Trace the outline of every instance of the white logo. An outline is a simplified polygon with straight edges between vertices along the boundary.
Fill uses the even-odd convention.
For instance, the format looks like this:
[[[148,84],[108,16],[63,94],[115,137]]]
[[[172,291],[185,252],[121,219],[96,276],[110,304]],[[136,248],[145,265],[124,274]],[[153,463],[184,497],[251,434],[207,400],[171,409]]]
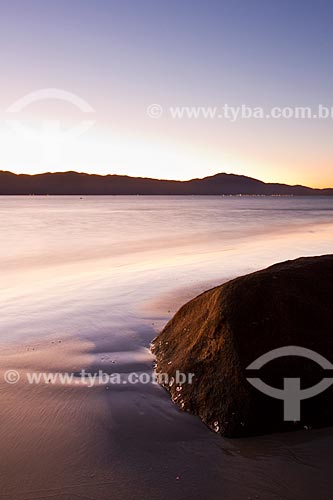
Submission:
[[[80,120],[79,123],[66,130],[63,129],[59,120],[52,119],[42,120],[41,125],[41,132],[35,130],[21,119],[14,118],[6,120],[7,125],[17,134],[24,137],[34,138],[37,132],[38,141],[41,141],[46,160],[54,160],[61,148],[61,144],[69,140],[76,139],[94,126],[95,120],[88,119]],[[19,113],[29,106],[36,103],[48,100],[57,100],[70,104],[83,113],[94,113],[95,111],[85,100],[74,94],[64,90],[52,88],[47,88],[35,91],[28,94],[19,99],[6,109],[6,112],[14,115]]]
[[[300,378],[284,378],[284,389],[278,389],[268,385],[258,378],[247,378],[248,382],[261,392],[274,398],[284,400],[284,421],[300,421],[300,404],[301,400],[308,399],[313,397],[321,393],[331,386],[333,382],[333,378],[324,378],[317,384],[309,388],[301,390],[301,382]],[[307,358],[319,364],[323,369],[332,370],[333,366],[329,361],[319,354],[309,349],[296,346],[287,346],[281,348],[275,349],[261,356],[247,367],[248,370],[259,369],[267,363],[280,357],[289,356],[299,356]]]
[[[147,107],[146,112],[148,117],[153,119],[157,119],[161,117],[163,113],[163,109],[161,105],[157,104],[152,104]]]

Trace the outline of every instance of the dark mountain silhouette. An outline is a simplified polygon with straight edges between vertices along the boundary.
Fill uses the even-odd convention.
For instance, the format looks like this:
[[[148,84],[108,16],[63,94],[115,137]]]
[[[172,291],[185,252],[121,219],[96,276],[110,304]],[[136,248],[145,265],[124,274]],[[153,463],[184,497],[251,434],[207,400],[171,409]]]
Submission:
[[[33,175],[27,175],[23,174],[17,175],[10,172],[0,171],[0,195],[103,195],[268,195],[288,195],[292,196],[333,195],[333,188],[327,189],[315,189],[299,185],[294,186],[274,183],[267,183],[245,176],[222,173],[200,179],[194,179],[187,181],[165,180],[117,175],[110,175],[102,176],[76,172],[48,173]]]

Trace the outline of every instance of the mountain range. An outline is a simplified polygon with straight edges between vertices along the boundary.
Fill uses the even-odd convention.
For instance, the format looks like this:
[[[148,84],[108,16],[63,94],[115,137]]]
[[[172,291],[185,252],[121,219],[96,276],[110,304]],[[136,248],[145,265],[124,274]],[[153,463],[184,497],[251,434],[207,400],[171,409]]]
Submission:
[[[248,195],[283,196],[304,196],[333,195],[333,188],[321,189],[316,189],[300,185],[291,185],[275,183],[266,183],[256,179],[240,175],[222,173],[199,179],[194,179],[186,181],[168,180],[117,175],[108,175],[104,176],[71,171],[67,172],[47,173],[34,175],[16,174],[5,171],[0,171],[0,195]]]

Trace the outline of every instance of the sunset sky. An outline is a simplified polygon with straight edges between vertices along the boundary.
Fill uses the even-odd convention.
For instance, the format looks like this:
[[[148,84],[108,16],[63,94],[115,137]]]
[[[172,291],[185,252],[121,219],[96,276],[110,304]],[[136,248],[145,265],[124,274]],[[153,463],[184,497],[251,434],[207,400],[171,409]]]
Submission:
[[[0,4],[2,27],[0,34],[1,67],[0,96],[0,169],[28,173],[65,170],[75,170],[104,174],[113,173],[162,178],[186,179],[226,172],[248,175],[266,181],[307,184],[316,187],[333,186],[333,119],[242,119],[232,122],[224,118],[172,119],[169,108],[179,106],[206,106],[220,108],[224,105],[262,107],[269,112],[272,107],[310,107],[316,112],[319,105],[333,108],[333,4],[331,0],[207,0],[160,1],[152,0],[93,0],[22,1],[12,0]],[[164,110],[160,119],[147,116],[147,107],[157,103]]]

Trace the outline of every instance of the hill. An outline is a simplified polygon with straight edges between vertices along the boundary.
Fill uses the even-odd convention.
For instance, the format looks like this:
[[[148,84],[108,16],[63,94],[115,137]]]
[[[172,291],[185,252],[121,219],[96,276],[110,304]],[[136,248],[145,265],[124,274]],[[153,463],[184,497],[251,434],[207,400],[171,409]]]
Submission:
[[[187,181],[166,180],[118,175],[108,175],[104,176],[98,175],[74,172],[47,173],[35,175],[16,174],[5,171],[0,171],[0,195],[91,195],[264,195],[268,196],[273,195],[305,196],[322,195],[333,195],[333,189],[315,189],[299,185],[293,186],[275,183],[265,183],[259,180],[244,176],[222,173],[200,179],[194,179]]]

